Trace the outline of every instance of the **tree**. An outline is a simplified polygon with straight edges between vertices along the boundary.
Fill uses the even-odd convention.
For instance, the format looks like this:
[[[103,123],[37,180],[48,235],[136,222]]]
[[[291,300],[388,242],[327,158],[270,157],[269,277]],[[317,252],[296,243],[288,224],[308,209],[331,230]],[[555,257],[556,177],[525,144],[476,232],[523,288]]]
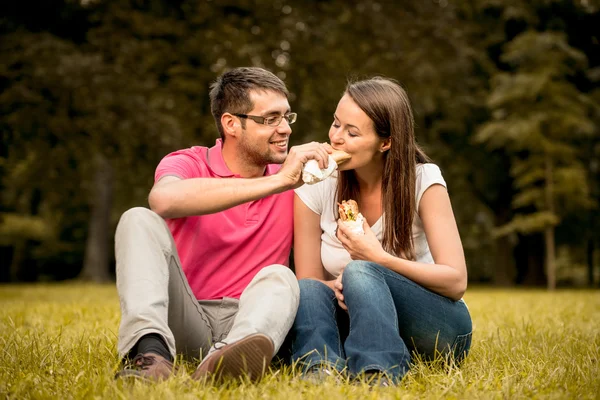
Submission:
[[[24,157],[33,160],[26,165],[28,179],[8,189],[16,193],[21,183],[23,193],[22,198],[33,191],[39,193],[41,199],[32,216],[46,209],[52,216],[49,220],[64,229],[76,214],[68,213],[72,207],[90,210],[90,218],[83,213],[81,221],[75,223],[85,227],[89,221],[89,229],[83,230],[83,237],[66,239],[84,249],[82,239],[86,238],[83,278],[101,281],[109,277],[112,195],[114,185],[123,190],[130,182],[132,187],[122,191],[125,195],[138,187],[150,187],[147,179],[140,180],[138,173],[142,168],[146,177],[148,167],[152,168],[163,153],[183,136],[180,121],[170,116],[169,97],[159,83],[160,78],[157,74],[145,73],[138,76],[133,71],[139,71],[139,61],[119,56],[137,44],[135,37],[130,36],[121,42],[121,47],[108,54],[102,52],[103,48],[93,43],[75,43],[47,32],[41,33],[20,31],[4,35],[3,52],[7,57],[2,71],[7,83],[6,89],[0,97],[0,105],[5,118],[4,131],[9,134],[10,149],[6,156],[6,167],[10,172]],[[54,240],[61,240],[61,229],[56,229]],[[109,43],[102,42],[106,49]],[[112,174],[113,169],[120,173]]]
[[[564,35],[558,33],[528,31],[518,36],[505,47],[502,60],[513,67],[514,71],[510,73],[501,72],[494,77],[493,90],[487,100],[494,119],[481,127],[476,139],[492,148],[506,147],[512,155],[511,175],[514,179],[516,195],[511,203],[519,212],[509,223],[496,229],[500,237],[515,232],[527,234],[544,231],[546,253],[545,262],[549,289],[555,289],[555,250],[554,229],[567,209],[588,209],[594,205],[590,195],[585,169],[581,161],[581,155],[576,147],[577,139],[594,133],[594,126],[589,117],[591,102],[588,96],[577,89],[568,79],[587,66],[586,55],[569,46]]]

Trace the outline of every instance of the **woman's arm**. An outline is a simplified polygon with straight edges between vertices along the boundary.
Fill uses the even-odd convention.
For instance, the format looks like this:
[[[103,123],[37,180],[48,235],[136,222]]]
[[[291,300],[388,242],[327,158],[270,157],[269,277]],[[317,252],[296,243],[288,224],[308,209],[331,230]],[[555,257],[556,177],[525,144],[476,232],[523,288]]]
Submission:
[[[320,252],[321,240],[320,216],[308,208],[296,193],[294,196],[294,256],[295,272],[298,279],[309,278],[319,280],[326,284],[333,289],[334,280],[327,280],[328,276],[322,264]]]
[[[428,188],[422,196],[418,210],[435,264],[419,263],[391,255],[385,252],[366,223],[366,235],[354,235],[339,222],[338,237],[349,252],[352,258],[372,261],[384,266],[429,289],[434,292],[454,300],[459,300],[463,295],[467,286],[467,272],[463,249],[449,197],[445,187],[436,184]]]

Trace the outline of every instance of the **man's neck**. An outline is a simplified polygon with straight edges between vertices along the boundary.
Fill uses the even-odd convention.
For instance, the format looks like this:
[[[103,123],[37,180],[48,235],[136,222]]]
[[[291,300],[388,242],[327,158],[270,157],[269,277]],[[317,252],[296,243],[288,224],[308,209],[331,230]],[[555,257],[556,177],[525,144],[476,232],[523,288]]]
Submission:
[[[222,148],[222,153],[223,159],[226,165],[233,174],[238,175],[244,178],[251,178],[264,176],[266,168],[266,165],[256,165],[251,161],[241,157],[237,149],[232,145],[228,147],[228,143],[223,143]]]

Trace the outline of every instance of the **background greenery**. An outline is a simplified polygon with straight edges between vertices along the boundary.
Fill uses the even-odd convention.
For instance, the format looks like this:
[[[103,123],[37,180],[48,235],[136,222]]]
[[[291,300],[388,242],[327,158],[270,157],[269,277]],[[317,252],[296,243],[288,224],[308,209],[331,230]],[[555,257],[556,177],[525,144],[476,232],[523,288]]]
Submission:
[[[212,145],[218,135],[209,111],[208,86],[217,75],[234,66],[260,65],[279,75],[290,87],[292,108],[300,114],[292,138],[293,144],[326,139],[331,115],[348,79],[382,75],[397,79],[408,90],[416,114],[418,140],[445,173],[468,260],[471,281],[510,285],[545,285],[544,259],[555,260],[558,285],[597,285],[599,280],[600,114],[600,2],[596,0],[426,0],[422,1],[260,0],[111,0],[25,0],[0,5],[0,281],[48,281],[78,277],[100,281],[113,278],[112,236],[120,214],[131,206],[146,205],[156,163],[170,151],[193,145]]]

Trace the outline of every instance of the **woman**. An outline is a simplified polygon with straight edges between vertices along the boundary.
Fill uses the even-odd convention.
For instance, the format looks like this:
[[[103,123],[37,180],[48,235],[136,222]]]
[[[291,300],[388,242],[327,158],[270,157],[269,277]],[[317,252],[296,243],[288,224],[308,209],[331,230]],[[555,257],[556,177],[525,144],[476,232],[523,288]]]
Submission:
[[[323,377],[335,369],[342,371],[346,369],[353,375],[374,373],[398,382],[408,370],[413,350],[428,358],[441,354],[460,362],[470,348],[472,325],[468,310],[462,298],[467,286],[467,271],[461,242],[444,180],[438,167],[431,163],[415,142],[413,117],[407,94],[394,80],[375,78],[349,84],[336,109],[329,136],[333,148],[347,151],[353,158],[340,166],[337,174],[317,184],[296,189],[294,208],[294,260],[300,287],[300,306],[291,332],[293,359],[300,361],[311,379]],[[364,218],[364,234],[355,234],[339,219],[338,202],[355,199]]]

